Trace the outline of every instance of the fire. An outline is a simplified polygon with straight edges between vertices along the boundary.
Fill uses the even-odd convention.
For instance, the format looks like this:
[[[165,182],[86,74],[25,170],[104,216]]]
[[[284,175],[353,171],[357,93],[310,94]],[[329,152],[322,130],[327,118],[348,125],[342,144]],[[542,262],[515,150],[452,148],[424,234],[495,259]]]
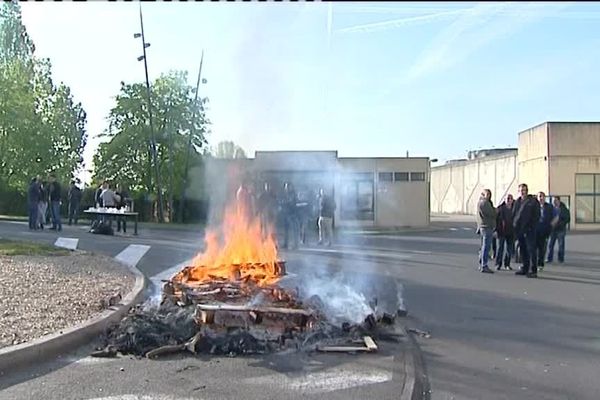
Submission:
[[[278,257],[275,236],[270,233],[274,228],[268,227],[268,234],[263,237],[260,219],[251,212],[249,206],[241,201],[230,205],[226,208],[221,230],[209,229],[205,235],[206,247],[205,251],[194,258],[191,266],[183,270],[173,277],[173,281],[184,283],[202,283],[222,279],[233,281],[251,281],[261,286],[268,285],[274,283],[279,279],[278,266]]]

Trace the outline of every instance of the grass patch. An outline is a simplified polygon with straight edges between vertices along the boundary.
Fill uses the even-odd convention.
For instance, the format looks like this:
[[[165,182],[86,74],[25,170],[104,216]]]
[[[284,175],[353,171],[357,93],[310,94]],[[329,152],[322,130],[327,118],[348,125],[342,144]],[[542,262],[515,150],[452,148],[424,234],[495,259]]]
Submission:
[[[54,256],[68,255],[70,251],[66,249],[59,248],[45,244],[21,241],[15,241],[4,239],[0,239],[0,255],[3,256],[29,255]]]

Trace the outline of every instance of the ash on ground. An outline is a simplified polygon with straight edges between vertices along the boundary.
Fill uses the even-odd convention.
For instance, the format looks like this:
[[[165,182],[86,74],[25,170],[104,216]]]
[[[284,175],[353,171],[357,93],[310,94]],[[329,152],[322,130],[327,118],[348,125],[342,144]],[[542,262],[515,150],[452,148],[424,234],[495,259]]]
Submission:
[[[167,354],[186,352],[194,354],[206,354],[235,356],[271,353],[285,351],[327,351],[325,346],[337,346],[335,351],[345,351],[338,346],[349,345],[348,352],[362,351],[360,347],[356,347],[366,336],[376,341],[397,338],[395,326],[396,315],[401,315],[402,310],[392,314],[381,311],[368,315],[362,323],[354,324],[346,322],[336,326],[327,320],[322,312],[324,305],[320,298],[313,296],[303,303],[304,309],[311,311],[310,321],[302,327],[289,328],[289,323],[284,327],[272,325],[265,326],[255,319],[256,324],[222,324],[218,326],[203,323],[198,320],[198,304],[192,304],[183,306],[167,301],[160,304],[149,302],[135,307],[117,324],[110,327],[103,337],[103,346],[97,349],[92,355],[96,357],[115,357],[120,353],[142,357],[155,358]],[[365,352],[373,350],[365,348]]]

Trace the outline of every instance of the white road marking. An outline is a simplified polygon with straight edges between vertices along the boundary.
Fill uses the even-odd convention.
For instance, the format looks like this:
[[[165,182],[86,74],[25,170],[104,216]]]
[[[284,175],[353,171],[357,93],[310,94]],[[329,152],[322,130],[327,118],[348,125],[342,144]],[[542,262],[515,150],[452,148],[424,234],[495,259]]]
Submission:
[[[285,389],[290,389],[296,391],[300,391],[305,394],[314,394],[330,392],[368,385],[387,382],[392,380],[392,372],[381,369],[376,369],[370,368],[367,370],[357,370],[339,369],[321,372],[309,373],[294,377],[281,374],[275,374],[264,376],[245,379],[245,383],[272,386],[276,385]]]
[[[458,231],[458,228],[449,228],[450,231]]]
[[[134,267],[146,253],[150,248],[150,246],[144,245],[140,245],[132,244],[126,248],[115,257],[115,259],[129,266]]]
[[[54,246],[64,248],[71,250],[73,250],[77,249],[79,239],[77,238],[68,238],[60,237],[55,241]]]
[[[461,228],[465,231],[473,231],[475,230],[474,228],[466,227]]]

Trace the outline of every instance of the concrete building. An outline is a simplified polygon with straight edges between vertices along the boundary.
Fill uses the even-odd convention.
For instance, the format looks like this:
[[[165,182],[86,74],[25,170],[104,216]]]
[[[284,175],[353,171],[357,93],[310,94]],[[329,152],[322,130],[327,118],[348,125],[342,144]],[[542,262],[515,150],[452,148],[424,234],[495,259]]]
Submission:
[[[549,197],[560,196],[571,212],[571,229],[600,229],[600,122],[546,122],[518,133],[518,149],[492,149],[495,154],[463,160],[432,168],[431,175],[431,196],[432,212],[449,213],[475,214],[478,195],[484,187],[492,190],[494,203],[498,204],[508,192],[516,194],[518,184],[522,182],[527,183],[532,194],[543,190]]]
[[[277,191],[281,190],[284,182],[291,182],[297,191],[300,203],[314,202],[318,189],[322,187],[333,196],[336,202],[335,223],[337,227],[421,227],[429,225],[429,171],[430,163],[429,158],[404,157],[400,158],[339,158],[336,151],[257,151],[254,158],[233,160],[211,159],[206,164],[206,189],[216,201],[212,201],[213,206],[225,204],[225,199],[230,199],[242,180],[250,181],[258,193],[266,181]]]

